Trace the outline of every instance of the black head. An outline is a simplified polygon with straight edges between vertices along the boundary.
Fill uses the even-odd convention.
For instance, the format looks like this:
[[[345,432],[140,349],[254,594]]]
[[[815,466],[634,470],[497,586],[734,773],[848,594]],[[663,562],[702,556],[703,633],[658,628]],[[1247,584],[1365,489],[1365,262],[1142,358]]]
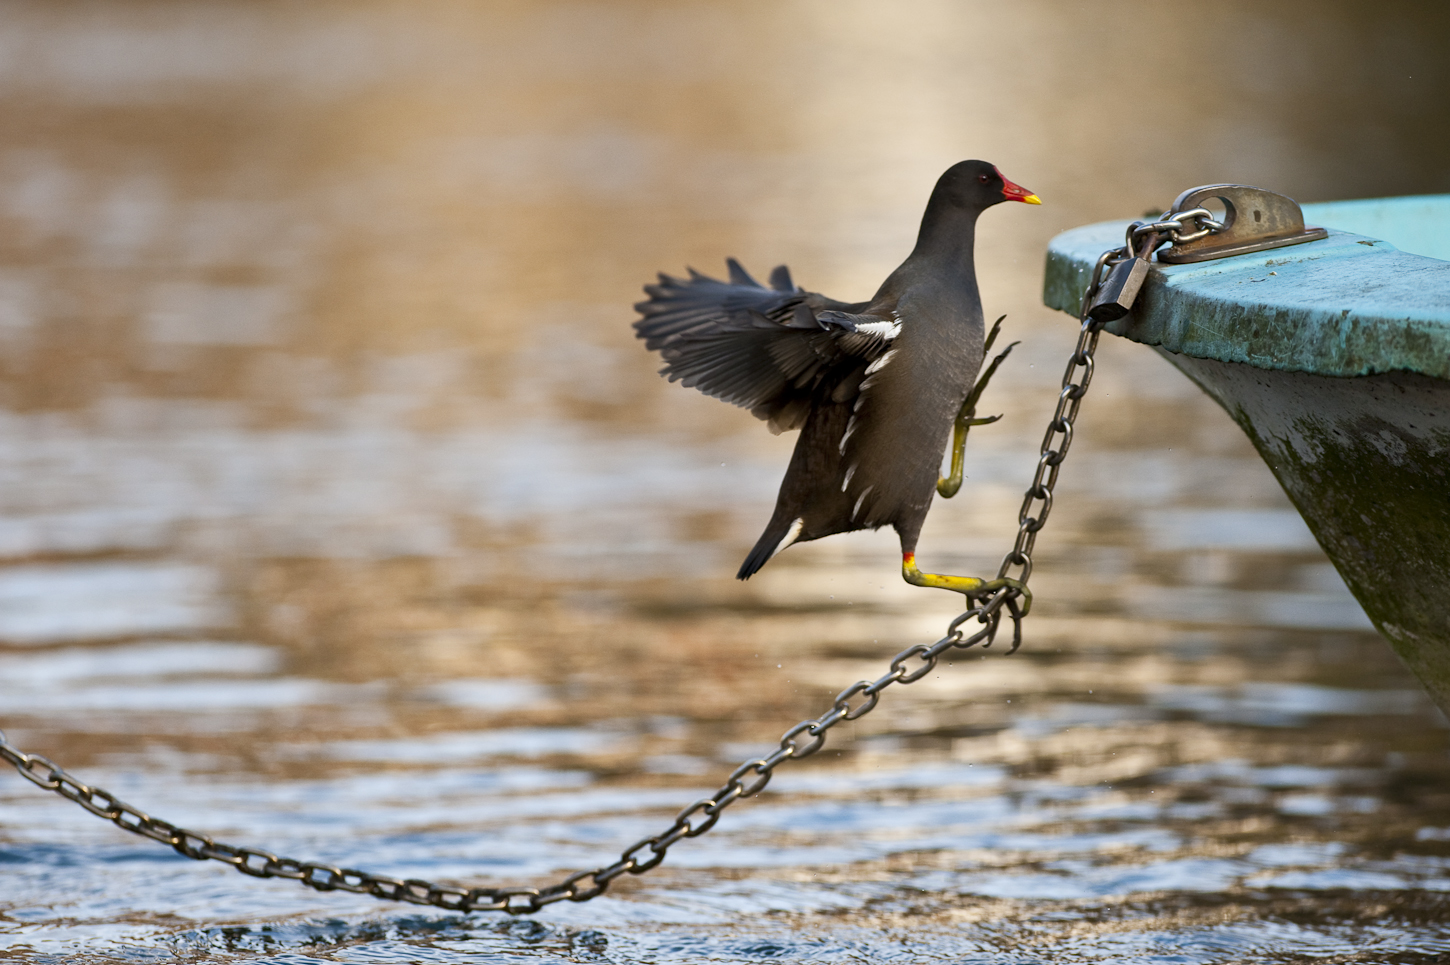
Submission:
[[[1036,195],[1006,179],[993,164],[978,160],[967,160],[955,164],[942,175],[934,188],[930,204],[970,209],[978,211],[1004,201],[1019,201],[1032,204],[1041,204],[1040,200]]]

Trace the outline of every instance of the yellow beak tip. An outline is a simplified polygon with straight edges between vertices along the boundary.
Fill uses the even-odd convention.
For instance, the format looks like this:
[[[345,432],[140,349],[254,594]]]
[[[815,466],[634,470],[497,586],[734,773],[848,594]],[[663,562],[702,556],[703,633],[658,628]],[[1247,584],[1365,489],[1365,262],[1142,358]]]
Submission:
[[[1031,204],[1042,204],[1041,198],[1034,194],[1030,194],[1020,199],[1024,202]]]

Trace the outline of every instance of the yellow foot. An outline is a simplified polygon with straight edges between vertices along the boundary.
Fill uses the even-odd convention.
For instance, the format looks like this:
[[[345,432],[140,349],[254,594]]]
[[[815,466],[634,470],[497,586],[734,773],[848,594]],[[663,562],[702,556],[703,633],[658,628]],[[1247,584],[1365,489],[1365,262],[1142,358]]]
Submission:
[[[918,586],[944,589],[964,594],[969,600],[976,601],[1005,588],[1015,589],[1021,596],[1020,614],[1024,616],[1030,611],[1032,596],[1026,585],[1016,580],[1005,578],[989,580],[972,577],[924,573],[917,567],[913,552],[903,553],[902,574],[906,582]]]

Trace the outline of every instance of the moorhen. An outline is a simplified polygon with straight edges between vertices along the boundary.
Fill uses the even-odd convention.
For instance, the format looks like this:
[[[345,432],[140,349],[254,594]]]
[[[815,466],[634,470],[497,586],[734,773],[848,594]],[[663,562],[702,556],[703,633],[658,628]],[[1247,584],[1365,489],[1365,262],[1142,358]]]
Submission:
[[[868,302],[845,303],[798,288],[783,264],[771,273],[767,289],[731,258],[728,283],[689,270],[688,280],[660,274],[659,283],[645,286],[649,299],[638,304],[637,335],[666,362],[661,374],[711,396],[749,409],[775,432],[801,429],[771,520],[736,575],[744,581],[791,543],[891,524],[901,540],[903,577],[911,584],[954,590],[974,599],[1009,585],[1023,591],[1024,612],[1031,599],[1020,582],[923,573],[914,562],[917,540],[935,492],[949,498],[960,488],[965,437],[970,426],[996,420],[975,418],[974,405],[1005,351],[977,378],[1001,320],[984,341],[984,318],[972,260],[977,217],[988,207],[1009,200],[1040,204],[1038,196],[1006,179],[991,163],[972,159],[951,166],[938,180],[928,202],[914,249]],[[952,435],[952,475],[939,478],[941,454]]]

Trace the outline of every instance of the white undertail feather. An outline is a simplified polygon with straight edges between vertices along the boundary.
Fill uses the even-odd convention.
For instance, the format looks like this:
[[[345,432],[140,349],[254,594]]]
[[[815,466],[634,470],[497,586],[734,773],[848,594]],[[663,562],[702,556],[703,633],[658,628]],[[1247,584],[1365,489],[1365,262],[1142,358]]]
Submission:
[[[804,522],[803,518],[796,518],[785,535],[780,542],[772,552],[770,558],[772,558],[797,540],[803,528]]]

